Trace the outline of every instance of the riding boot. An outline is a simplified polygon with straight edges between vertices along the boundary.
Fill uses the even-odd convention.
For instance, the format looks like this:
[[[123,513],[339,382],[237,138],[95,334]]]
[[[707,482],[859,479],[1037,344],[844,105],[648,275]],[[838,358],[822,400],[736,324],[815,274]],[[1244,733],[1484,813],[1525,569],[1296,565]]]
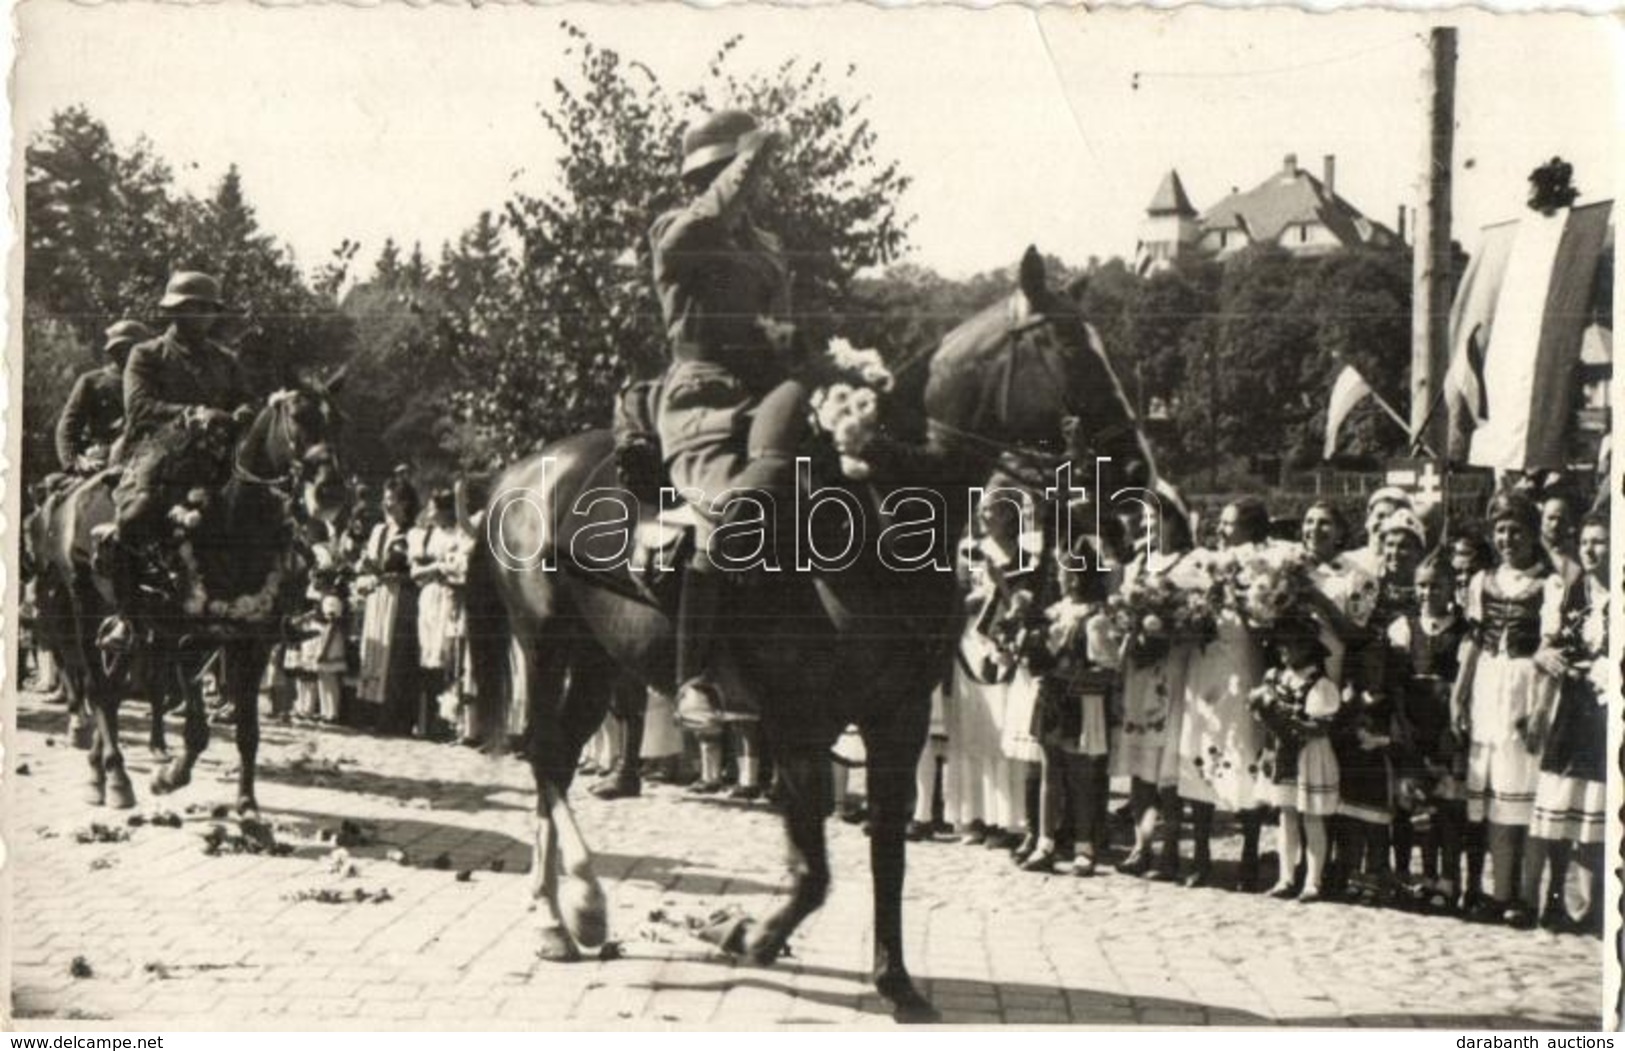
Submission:
[[[97,631],[96,647],[113,654],[127,654],[137,650],[138,634],[133,618],[137,614],[140,595],[136,557],[116,531],[100,538],[95,558],[100,567],[107,575],[113,591],[116,611],[105,618]]]
[[[700,734],[721,733],[724,707],[722,692],[711,677],[717,619],[727,581],[720,572],[691,565],[682,584],[676,629],[678,694],[677,701],[677,717],[680,724]]]

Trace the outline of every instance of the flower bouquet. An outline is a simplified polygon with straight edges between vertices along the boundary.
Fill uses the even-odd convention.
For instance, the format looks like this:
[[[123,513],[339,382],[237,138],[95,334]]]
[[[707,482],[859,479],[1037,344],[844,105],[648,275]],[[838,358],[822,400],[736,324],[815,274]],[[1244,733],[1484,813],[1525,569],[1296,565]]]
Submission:
[[[1328,734],[1333,720],[1329,717],[1314,717],[1307,715],[1304,706],[1304,691],[1302,685],[1287,681],[1278,667],[1266,671],[1260,684],[1249,692],[1249,708],[1268,732],[1283,744],[1300,745],[1304,742]]]
[[[1165,575],[1152,575],[1128,581],[1107,601],[1106,614],[1117,636],[1122,639],[1126,656],[1138,667],[1148,666],[1166,656],[1175,641],[1188,640],[1202,641],[1211,636],[1214,629],[1214,617],[1205,588],[1186,587]]]
[[[814,391],[809,400],[815,425],[830,436],[841,457],[842,470],[849,477],[860,479],[868,475],[868,465],[858,456],[879,432],[880,395],[892,391],[896,381],[877,350],[855,348],[845,339],[835,338],[829,343],[827,364],[837,378]]]
[[[1268,628],[1285,616],[1298,613],[1313,587],[1311,562],[1301,549],[1289,544],[1266,548],[1229,561],[1223,580],[1224,603],[1255,628]]]

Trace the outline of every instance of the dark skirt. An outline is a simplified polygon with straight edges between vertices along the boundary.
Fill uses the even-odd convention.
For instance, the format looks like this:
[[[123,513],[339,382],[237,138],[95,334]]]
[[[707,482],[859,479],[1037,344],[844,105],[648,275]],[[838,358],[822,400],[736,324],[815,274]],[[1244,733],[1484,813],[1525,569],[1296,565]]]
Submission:
[[[1597,692],[1587,679],[1565,678],[1561,687],[1551,728],[1541,761],[1541,772],[1603,783],[1607,774],[1608,705],[1599,702]]]

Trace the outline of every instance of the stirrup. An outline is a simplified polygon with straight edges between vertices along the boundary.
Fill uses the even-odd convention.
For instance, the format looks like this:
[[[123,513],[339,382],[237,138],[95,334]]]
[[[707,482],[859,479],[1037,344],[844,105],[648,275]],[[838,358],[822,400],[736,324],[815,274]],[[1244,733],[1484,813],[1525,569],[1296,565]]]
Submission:
[[[138,630],[128,617],[120,614],[114,614],[105,618],[98,629],[95,644],[98,649],[111,654],[126,654],[134,652],[139,646]]]
[[[681,727],[701,734],[722,732],[724,720],[724,709],[721,692],[713,683],[698,678],[683,684],[679,689],[676,704],[676,719]]]

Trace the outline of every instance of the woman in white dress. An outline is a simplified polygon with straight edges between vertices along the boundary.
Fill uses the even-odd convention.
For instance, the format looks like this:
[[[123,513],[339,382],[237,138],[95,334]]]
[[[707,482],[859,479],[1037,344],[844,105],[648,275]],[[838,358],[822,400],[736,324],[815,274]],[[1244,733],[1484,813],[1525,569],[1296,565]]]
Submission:
[[[417,492],[404,473],[398,472],[383,486],[384,521],[375,526],[364,550],[356,586],[357,594],[365,598],[358,698],[379,706],[377,731],[388,734],[407,732],[415,712],[419,666],[417,622],[417,588],[410,577],[413,523],[419,511]]]
[[[1317,502],[1306,509],[1301,528],[1302,546],[1311,563],[1312,592],[1307,596],[1310,613],[1320,627],[1320,641],[1327,654],[1324,664],[1325,677],[1341,694],[1357,664],[1367,637],[1367,627],[1376,608],[1380,592],[1378,579],[1365,571],[1360,560],[1343,551],[1349,536],[1348,524],[1336,507],[1328,502]],[[1328,821],[1333,854],[1326,871],[1324,890],[1328,897],[1341,897],[1353,876],[1359,871],[1366,851],[1361,828],[1356,820],[1333,814]],[[1344,705],[1338,720],[1350,719],[1354,710]]]
[[[1216,613],[1216,637],[1196,650],[1186,677],[1184,717],[1179,742],[1179,795],[1190,805],[1193,829],[1193,868],[1184,885],[1192,887],[1206,886],[1212,881],[1211,836],[1216,811],[1237,815],[1244,835],[1238,887],[1247,893],[1257,889],[1261,811],[1259,760],[1264,744],[1263,729],[1250,709],[1249,694],[1260,682],[1265,668],[1262,650],[1252,628],[1238,612],[1225,607]],[[1221,552],[1213,558],[1215,569],[1221,571],[1227,558],[1242,558],[1268,539],[1269,513],[1262,500],[1247,496],[1224,507],[1217,525]]]
[[[986,535],[962,545],[959,571],[966,590],[966,628],[961,641],[948,697],[948,754],[945,795],[947,819],[956,825],[964,843],[1011,849],[1021,838],[1013,831],[1024,822],[1020,806],[1024,792],[1025,770],[1006,756],[1002,742],[1009,686],[998,653],[980,627],[998,619],[1011,596],[1024,587],[1021,514],[1009,499],[988,499],[979,507],[979,521]],[[995,578],[1005,581],[1005,597],[1000,597]]]
[[[414,730],[419,737],[430,738],[442,735],[441,697],[448,687],[456,689],[455,674],[459,665],[458,644],[462,606],[461,583],[452,579],[463,557],[464,535],[456,520],[454,494],[445,488],[431,494],[429,518],[422,528],[413,532],[409,541],[410,577],[419,588],[417,628],[421,672]]]
[[[1183,713],[1186,676],[1193,648],[1189,642],[1175,641],[1155,649],[1130,646],[1122,663],[1122,721],[1111,755],[1113,776],[1131,778],[1131,812],[1134,822],[1133,850],[1117,865],[1120,872],[1168,881],[1178,877],[1178,843],[1181,809],[1179,794],[1179,743]],[[1123,578],[1124,587],[1144,577],[1176,573],[1191,554],[1190,526],[1175,509],[1148,505],[1143,522],[1125,521],[1127,539],[1140,545]],[[1153,868],[1153,841],[1159,820],[1164,824],[1163,849]]]

